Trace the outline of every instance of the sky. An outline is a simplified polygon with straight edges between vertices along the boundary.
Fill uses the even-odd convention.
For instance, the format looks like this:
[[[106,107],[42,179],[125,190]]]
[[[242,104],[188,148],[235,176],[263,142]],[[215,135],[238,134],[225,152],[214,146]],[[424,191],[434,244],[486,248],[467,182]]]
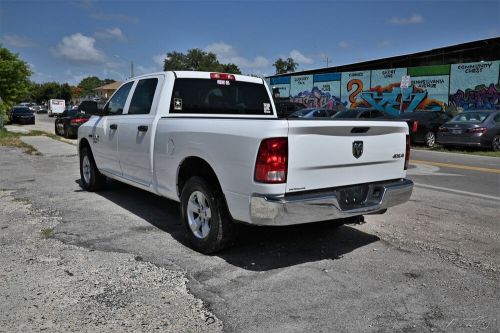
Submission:
[[[206,1],[116,0],[48,1],[0,0],[0,44],[17,54],[29,64],[33,73],[31,79],[36,82],[66,82],[75,85],[88,76],[124,80],[131,76],[130,62],[134,63],[135,75],[161,71],[166,53],[174,51],[181,52],[196,48],[215,53],[220,62],[237,64],[244,74],[273,75],[275,59],[292,57],[299,65],[298,70],[316,69],[328,66],[334,66],[427,50],[459,43],[500,36],[500,0],[478,1],[452,0],[430,1],[403,0],[383,1],[263,1]]]

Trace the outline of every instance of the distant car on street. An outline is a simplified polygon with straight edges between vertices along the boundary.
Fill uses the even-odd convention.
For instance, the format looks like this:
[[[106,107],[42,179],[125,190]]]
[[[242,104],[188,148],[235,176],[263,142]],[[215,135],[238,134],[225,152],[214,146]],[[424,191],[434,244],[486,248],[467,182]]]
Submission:
[[[295,112],[291,114],[288,118],[331,118],[338,111],[334,110],[321,108],[306,108]]]
[[[393,119],[393,117],[381,111],[374,109],[350,109],[342,111],[335,114],[332,118],[337,120],[346,119]]]
[[[433,147],[436,142],[436,135],[440,126],[441,126],[453,117],[449,114],[444,112],[426,111],[415,111],[413,112],[403,113],[396,117],[396,118],[407,122],[410,133],[410,139],[411,143],[423,143],[428,147]]]
[[[32,111],[26,106],[14,106],[9,113],[9,119],[10,123],[27,124],[35,124],[35,117]]]
[[[305,104],[290,101],[288,100],[275,100],[275,105],[277,110],[277,114],[278,118],[286,118],[296,111],[301,110],[306,108]]]
[[[448,122],[442,125],[439,129],[437,137],[437,142],[444,146],[476,147],[481,148],[490,148],[494,151],[500,151],[500,111],[470,111],[463,112],[456,116]]]
[[[44,114],[48,113],[47,107],[45,106],[39,106],[39,109],[35,112],[38,114]]]
[[[57,116],[55,120],[55,134],[68,138],[77,137],[78,133],[78,128],[90,118],[91,114],[84,113],[80,112],[77,108],[71,108],[65,110],[62,114]]]

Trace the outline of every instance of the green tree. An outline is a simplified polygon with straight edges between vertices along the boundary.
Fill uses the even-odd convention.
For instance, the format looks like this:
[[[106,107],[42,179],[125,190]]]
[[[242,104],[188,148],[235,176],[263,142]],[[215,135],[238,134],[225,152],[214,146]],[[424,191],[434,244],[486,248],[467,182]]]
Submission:
[[[91,76],[83,79],[82,79],[78,85],[81,89],[81,94],[82,96],[93,95],[94,93],[93,89],[94,89],[105,84],[102,80],[95,76]]]
[[[280,74],[291,73],[295,72],[299,65],[299,64],[295,62],[292,58],[288,58],[285,60],[279,57],[273,65],[274,66],[276,70],[276,74]]]
[[[175,51],[167,53],[167,57],[164,61],[164,70],[176,70],[199,71],[220,72],[224,72],[236,74],[242,74],[238,66],[231,63],[225,64],[221,64],[214,53],[208,52],[196,48],[194,49],[190,49],[186,54],[179,52],[175,52]]]
[[[19,55],[11,52],[0,44],[0,116],[5,113],[5,111],[13,105],[19,102],[28,95],[30,86],[29,78],[32,73],[27,63],[19,58]]]

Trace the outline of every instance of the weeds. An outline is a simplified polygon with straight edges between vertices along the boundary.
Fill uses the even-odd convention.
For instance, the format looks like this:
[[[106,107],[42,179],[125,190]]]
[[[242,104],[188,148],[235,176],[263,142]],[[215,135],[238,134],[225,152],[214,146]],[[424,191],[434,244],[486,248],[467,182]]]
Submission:
[[[28,144],[27,144],[20,139],[21,133],[18,133],[10,132],[4,129],[0,129],[0,146],[5,146],[18,148],[22,149],[25,153],[32,155],[34,154],[36,155],[40,155],[40,153],[32,146]]]
[[[54,229],[52,228],[45,228],[40,231],[40,232],[43,238],[47,239],[55,237],[54,236]]]

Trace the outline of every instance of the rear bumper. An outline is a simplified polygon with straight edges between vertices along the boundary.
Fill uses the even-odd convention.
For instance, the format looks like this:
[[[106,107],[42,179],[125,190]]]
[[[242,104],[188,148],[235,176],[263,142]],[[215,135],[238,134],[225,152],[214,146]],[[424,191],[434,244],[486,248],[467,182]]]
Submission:
[[[484,137],[484,135],[463,136],[453,135],[448,135],[438,134],[437,139],[437,143],[445,145],[451,145],[469,147],[478,147],[488,145],[487,141]]]
[[[289,225],[329,220],[376,213],[384,210],[390,207],[405,203],[410,199],[413,188],[413,181],[405,179],[401,179],[392,181],[368,184],[368,193],[365,200],[354,208],[350,209],[342,209],[339,200],[340,196],[338,190],[334,189],[328,192],[324,192],[316,194],[301,194],[283,197],[270,197],[263,195],[252,195],[250,202],[250,215],[253,224],[262,225]]]

